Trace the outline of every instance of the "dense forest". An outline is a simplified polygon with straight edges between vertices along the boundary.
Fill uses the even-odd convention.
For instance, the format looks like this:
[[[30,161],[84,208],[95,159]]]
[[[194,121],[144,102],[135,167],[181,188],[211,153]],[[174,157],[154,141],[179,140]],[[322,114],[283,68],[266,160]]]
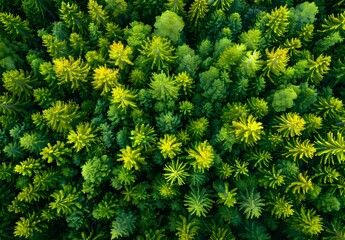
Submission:
[[[142,240],[179,239],[183,240],[282,239],[315,240],[345,240],[345,74],[345,0],[105,0],[0,0],[0,239],[75,240],[131,239]]]

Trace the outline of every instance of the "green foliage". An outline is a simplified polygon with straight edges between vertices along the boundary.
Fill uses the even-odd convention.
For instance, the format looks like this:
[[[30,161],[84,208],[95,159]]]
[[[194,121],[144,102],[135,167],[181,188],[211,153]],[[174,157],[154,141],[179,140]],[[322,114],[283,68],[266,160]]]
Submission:
[[[329,71],[330,70],[329,66],[331,62],[331,57],[329,56],[323,56],[322,54],[315,60],[312,58],[308,58],[309,68],[308,76],[307,81],[317,85],[321,83],[319,82],[323,79],[323,75]]]
[[[304,177],[302,173],[299,173],[296,177],[295,181],[291,182],[287,188],[286,187],[286,192],[288,192],[291,188],[293,193],[295,194],[297,191],[298,195],[300,193],[306,194],[309,191],[314,189],[313,184],[309,176],[308,176],[306,172]]]
[[[344,96],[345,71],[343,42],[345,25],[344,0],[287,1],[257,0],[141,0],[91,0],[85,1],[63,0],[0,0],[0,218],[0,239],[181,239],[185,240],[200,239],[343,239],[345,235],[344,222],[345,173],[343,167],[345,152],[344,135],[345,131]]]
[[[94,158],[88,160],[82,167],[81,165],[81,174],[84,179],[83,188],[83,192],[87,192],[91,190],[92,192],[92,188],[99,186],[103,179],[107,177],[110,173],[110,170],[108,166],[108,160],[106,155],[103,156],[99,158],[97,157],[92,157]]]
[[[60,11],[60,17],[73,32],[79,32],[83,33],[86,32],[86,24],[85,19],[86,19],[84,15],[79,9],[78,5],[75,3],[71,3],[62,1]]]
[[[285,177],[282,173],[282,170],[280,169],[276,171],[274,167],[274,165],[271,170],[265,170],[267,169],[259,170],[263,175],[259,180],[259,183],[265,187],[266,188],[270,188],[275,189],[281,186],[285,183]]]
[[[173,98],[177,98],[178,94],[178,88],[175,80],[174,80],[163,72],[159,73],[154,73],[151,80],[150,85],[152,97],[157,100],[168,100],[166,99],[170,97]]]
[[[267,56],[266,65],[263,69],[264,74],[268,76],[270,79],[272,74],[274,78],[275,77],[280,76],[282,72],[284,72],[286,68],[287,64],[289,60],[288,53],[288,49],[286,48],[277,48],[276,50],[272,49],[271,53],[267,48],[265,52]]]
[[[45,148],[44,147],[40,153],[40,155],[42,155],[42,160],[47,160],[48,163],[52,163],[54,160],[58,166],[59,166],[65,163],[66,161],[66,157],[71,156],[72,150],[66,146],[64,142],[57,141],[56,144],[52,145],[49,142],[48,144]]]
[[[335,164],[334,160],[337,159],[338,163],[342,163],[345,159],[345,143],[343,135],[339,132],[338,131],[335,137],[333,133],[334,132],[328,132],[326,138],[322,138],[320,135],[315,143],[316,145],[316,156],[321,156],[324,163],[325,164]]]
[[[173,160],[169,163],[166,164],[164,168],[165,173],[163,174],[165,178],[171,185],[175,183],[173,182],[177,182],[179,186],[185,184],[184,179],[189,176],[189,173],[186,171],[188,170],[187,163],[179,162],[179,159],[175,160],[177,161]]]
[[[254,192],[254,188],[250,191],[247,190],[244,194],[242,193],[240,197],[239,206],[240,206],[240,210],[243,210],[244,214],[245,214],[247,219],[259,218],[260,217],[262,213],[262,209],[265,205],[264,200],[260,198],[260,193],[258,192]]]
[[[246,48],[249,50],[255,50],[259,48],[259,47],[263,42],[262,33],[260,30],[256,29],[251,29],[246,32],[241,33],[239,37],[239,42],[245,44]]]
[[[307,158],[312,159],[316,150],[316,149],[312,143],[311,144],[309,140],[306,140],[302,142],[297,138],[298,139],[291,141],[293,142],[289,142],[285,148],[289,151],[283,155],[288,157],[292,156],[295,162],[298,159],[300,159],[304,161],[308,161],[304,158]]]
[[[201,20],[205,18],[207,13],[209,10],[208,4],[207,4],[206,0],[194,0],[188,11],[188,19],[191,23],[193,27],[193,28],[197,29],[199,28],[201,24]]]
[[[170,42],[167,38],[163,38],[158,36],[154,36],[150,39],[149,37],[141,46],[141,49],[139,49],[140,53],[144,56],[143,64],[148,63],[151,65],[151,69],[164,70],[168,70],[169,68],[169,64],[174,61],[175,58],[172,53],[174,49]]]
[[[117,239],[121,237],[125,237],[130,235],[135,229],[135,224],[136,218],[131,212],[127,212],[121,211],[117,216],[115,220],[111,222],[111,232],[110,230],[111,235],[111,239]]]
[[[270,206],[271,204],[272,210],[271,209],[273,215],[277,218],[284,218],[282,219],[292,216],[295,212],[295,210],[293,208],[292,201],[287,199],[285,195],[282,196],[278,195],[272,195],[272,202],[269,203]]]
[[[250,113],[255,117],[259,119],[265,116],[269,113],[268,103],[263,99],[252,97],[253,98],[249,98],[247,102],[249,109]]]
[[[165,113],[161,113],[157,118],[156,116],[156,124],[158,128],[159,131],[163,133],[176,133],[178,126],[179,128],[181,124],[181,120],[179,115],[175,115],[170,111],[169,111]]]
[[[98,4],[97,1],[93,0],[89,0],[88,5],[88,12],[93,22],[98,25],[104,25],[107,23],[108,19],[107,13],[106,12],[103,8],[103,6]]]
[[[287,137],[289,137],[300,136],[305,128],[306,123],[303,118],[302,118],[296,113],[287,113],[283,115],[282,115],[277,119],[279,123],[276,127],[278,132],[282,134],[282,136]]]
[[[5,13],[1,12],[0,15],[0,21],[3,25],[5,30],[12,38],[17,39],[23,39],[21,40],[26,41],[31,38],[32,38],[32,35],[31,30],[29,26],[29,22],[26,20],[23,21],[19,15],[16,15],[16,16],[11,13]]]
[[[218,198],[217,203],[222,203],[228,207],[232,207],[237,203],[236,194],[237,196],[236,190],[237,192],[237,188],[235,188],[231,190],[229,190],[229,184],[225,182],[224,184],[214,185],[215,189],[217,190],[219,199]]]
[[[42,169],[42,165],[40,160],[37,160],[32,158],[28,158],[27,160],[20,162],[20,164],[16,165],[14,168],[14,172],[16,172],[24,176],[31,176],[36,173],[37,173]]]
[[[136,125],[134,130],[131,131],[131,135],[130,139],[132,140],[132,146],[135,147],[144,147],[145,150],[151,148],[152,144],[154,143],[156,134],[155,133],[154,129],[149,125],[140,124],[142,125],[138,126],[140,125]]]
[[[292,85],[292,86],[285,87],[274,92],[276,93],[273,94],[272,105],[273,109],[277,112],[281,112],[286,110],[288,108],[292,108],[294,104],[294,100],[297,98],[299,91],[299,89]]]
[[[74,90],[79,88],[81,87],[83,83],[87,82],[86,78],[90,69],[90,68],[87,64],[82,62],[81,59],[75,60],[70,55],[69,59],[64,58],[60,58],[53,60],[53,69],[55,72],[58,80],[58,84],[66,84],[70,85],[70,88]]]
[[[117,44],[115,41],[114,41],[109,50],[109,55],[110,59],[112,59],[115,66],[117,66],[121,69],[125,67],[127,64],[132,65],[134,64],[130,61],[132,51],[131,47],[127,46],[125,48],[121,41],[120,40]]]
[[[23,96],[27,99],[31,94],[32,96],[32,90],[34,83],[31,76],[27,73],[23,72],[25,71],[21,69],[19,70],[12,70],[4,72],[2,80],[3,80],[3,85],[5,89],[14,94],[18,96]]]
[[[234,131],[237,140],[241,142],[243,142],[249,146],[253,146],[258,140],[260,140],[262,134],[264,133],[262,124],[261,122],[257,122],[255,118],[251,115],[250,114],[247,118],[243,118],[239,121],[234,121],[232,122],[232,126],[234,129],[233,133]]]
[[[192,148],[188,150],[188,155],[193,161],[191,164],[193,165],[194,169],[195,170],[203,172],[211,167],[213,164],[215,156],[213,147],[206,140],[203,142],[197,142]]]
[[[242,57],[246,49],[244,44],[236,44],[236,45],[228,47],[221,54],[218,60],[217,65],[219,67],[223,69],[228,70],[233,66],[235,66],[239,64]],[[258,57],[259,59],[259,53],[257,53],[256,56],[252,57],[252,61],[256,61]],[[254,62],[254,71],[258,68]],[[246,64],[245,61],[242,64],[242,66]],[[248,71],[248,69],[243,69],[245,70],[244,72]],[[244,66],[244,68],[248,68],[248,66]]]
[[[268,21],[266,25],[267,27],[266,31],[266,35],[270,40],[274,41],[278,41],[279,38],[283,37],[286,32],[289,25],[289,18],[290,12],[287,6],[281,6],[278,8],[276,8],[266,15]]]
[[[24,149],[32,153],[39,153],[47,143],[47,141],[44,136],[43,136],[39,133],[35,133],[35,132],[31,134],[27,133],[25,133],[23,137],[20,138],[20,146]]]
[[[126,88],[120,85],[121,86],[116,86],[116,87],[112,89],[112,96],[110,100],[110,101],[113,105],[113,106],[122,111],[126,111],[129,108],[136,108],[137,105],[136,104],[134,101],[136,97],[136,94],[132,91],[130,89],[126,89]]]
[[[334,97],[327,98],[320,97],[316,103],[315,106],[317,115],[318,114],[323,116],[321,117],[328,118],[335,118],[342,114],[343,108],[343,104],[342,100],[338,99]]]
[[[181,17],[174,12],[167,10],[160,16],[156,17],[156,21],[154,25],[156,29],[155,32],[156,35],[162,37],[166,37],[173,42],[176,43],[180,38],[181,31],[183,30],[184,24],[182,17]]]
[[[182,144],[179,142],[177,142],[177,140],[175,136],[173,135],[165,134],[163,139],[160,139],[160,141],[158,145],[158,147],[160,150],[164,158],[168,158],[172,159],[176,156],[181,152],[181,148]]]
[[[206,217],[206,215],[212,207],[212,205],[214,201],[209,198],[208,195],[210,195],[206,192],[206,188],[201,190],[198,188],[196,189],[192,189],[189,194],[185,195],[184,205],[187,207],[188,213],[189,211],[192,215],[196,215],[198,217],[202,217],[200,216]]]
[[[308,24],[313,24],[316,20],[316,16],[319,12],[318,7],[315,3],[316,2],[304,2],[299,4],[295,7],[290,10],[290,17],[291,24],[294,29],[299,30],[304,26]]]
[[[194,86],[194,80],[184,71],[182,72],[181,72],[176,75],[174,80],[175,80],[178,87],[182,90],[185,95],[189,95],[192,93]]]
[[[142,157],[141,156],[140,149],[133,149],[129,146],[126,146],[126,148],[120,149],[120,152],[122,152],[118,154],[119,158],[116,160],[124,162],[124,165],[123,165],[126,169],[131,170],[133,167],[135,170],[139,170],[139,166],[146,163],[145,159]]]
[[[212,7],[215,7],[217,10],[220,9],[223,11],[225,11],[229,10],[234,1],[235,0],[214,0],[212,4]]]
[[[34,213],[32,214],[31,214],[26,217],[21,217],[16,223],[16,225],[14,229],[14,236],[17,237],[23,237],[27,239],[32,238],[36,232],[41,232],[46,228],[47,228],[46,224],[42,223],[42,221],[39,216],[38,216]]]
[[[72,129],[72,123],[77,119],[77,115],[79,107],[78,105],[73,102],[63,103],[65,102],[59,101],[55,101],[50,108],[47,109],[43,111],[43,117],[47,123],[49,127],[58,132],[65,134],[70,130]]]
[[[302,207],[299,212],[298,212],[293,216],[292,221],[292,225],[294,229],[303,233],[310,236],[314,235],[318,235],[323,229],[323,220],[320,216],[316,214],[315,210],[306,209]]]
[[[70,185],[62,185],[62,189],[54,191],[54,193],[50,195],[54,200],[55,201],[49,203],[50,210],[51,209],[56,211],[58,215],[64,214],[62,215],[68,215],[73,213],[74,212],[78,209],[82,208],[81,200],[81,196],[78,192],[76,188]]]
[[[187,218],[181,215],[179,216],[180,220],[176,223],[176,231],[177,229],[176,235],[176,237],[177,235],[179,240],[191,240],[195,239],[195,235],[198,233],[199,229],[200,229],[198,220],[189,216]]]
[[[325,32],[331,32],[339,30],[343,30],[345,27],[344,23],[345,17],[345,12],[344,12],[336,15],[332,14],[329,15],[327,19],[324,20],[324,24],[322,24],[322,31]]]
[[[204,135],[206,131],[209,124],[208,118],[202,117],[196,120],[192,120],[187,127],[187,130],[190,136],[197,140],[200,140]]]
[[[94,70],[93,78],[93,82],[92,83],[94,88],[100,90],[102,90],[101,95],[104,95],[111,91],[111,89],[117,86],[119,86],[118,79],[119,81],[119,70],[117,69],[110,69],[105,66],[100,66]]]

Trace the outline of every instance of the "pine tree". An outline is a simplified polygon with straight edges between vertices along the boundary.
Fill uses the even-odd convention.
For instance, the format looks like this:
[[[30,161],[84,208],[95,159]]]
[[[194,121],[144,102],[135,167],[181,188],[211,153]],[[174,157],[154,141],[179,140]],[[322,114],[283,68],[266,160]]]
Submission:
[[[198,217],[202,217],[200,216],[206,217],[211,208],[214,201],[212,200],[208,197],[210,195],[206,192],[206,188],[201,190],[198,188],[196,189],[192,189],[189,194],[185,195],[184,205],[187,207],[188,213],[189,211],[192,215],[196,215]]]
[[[217,10],[219,9],[223,11],[228,11],[232,5],[234,1],[235,0],[215,0],[212,5],[212,7],[213,7]]]
[[[53,68],[56,74],[58,80],[58,84],[68,84],[72,90],[78,89],[78,88],[82,87],[83,84],[87,82],[87,76],[90,69],[90,67],[85,63],[83,63],[81,59],[74,60],[70,55],[69,59],[63,58],[54,59],[53,61],[54,65]]]
[[[84,14],[80,11],[78,5],[75,3],[71,3],[62,1],[60,11],[60,18],[65,22],[68,27],[72,29],[73,32],[82,33],[86,33],[86,23]]]
[[[159,73],[153,73],[151,82],[150,83],[151,93],[153,98],[157,100],[161,100],[165,101],[170,98],[176,99],[178,96],[178,91],[177,82],[163,72]]]
[[[47,51],[52,58],[56,59],[66,57],[68,56],[68,53],[69,49],[67,45],[67,41],[65,40],[60,40],[52,35],[53,34],[42,33],[42,37],[41,35],[43,46],[47,47]],[[48,65],[44,65],[41,67],[40,65],[40,71],[43,76],[42,72],[47,73],[49,72],[44,71],[47,66],[48,68]],[[51,64],[49,63],[44,63],[47,64]]]
[[[307,174],[307,171],[304,175],[301,173],[298,174],[295,180],[297,181],[292,181],[286,189],[286,193],[287,192],[292,188],[292,192],[294,195],[297,191],[298,194],[302,193],[305,194],[309,191],[314,189],[313,184],[310,178]]]
[[[322,138],[321,136],[318,137],[316,143],[315,141],[316,149],[316,156],[321,156],[324,164],[335,164],[335,159],[339,162],[337,163],[342,163],[345,159],[345,141],[343,135],[339,132],[336,133],[336,136],[334,136],[333,132],[328,132],[328,133],[326,138]]]
[[[312,159],[316,150],[313,143],[310,143],[310,140],[305,140],[302,142],[300,142],[300,139],[296,138],[298,139],[292,139],[294,140],[288,142],[286,147],[285,147],[288,151],[288,152],[283,154],[283,155],[288,157],[292,156],[295,162],[299,159],[304,161],[307,162],[306,158]]]
[[[185,217],[181,215],[179,216],[180,220],[176,223],[176,236],[178,236],[178,239],[181,240],[194,240],[196,235],[198,232],[200,228],[199,226],[199,222],[197,218],[194,218],[189,215],[188,217]]]
[[[189,158],[190,158],[194,161],[191,163],[196,171],[200,171],[203,172],[211,167],[213,164],[215,156],[213,147],[209,144],[207,140],[203,141],[205,142],[198,142],[190,149],[188,151]]]
[[[72,129],[72,123],[77,119],[79,106],[72,102],[65,103],[61,101],[55,101],[50,108],[47,109],[43,111],[43,116],[48,125],[49,126],[54,130],[61,133],[65,134],[70,130]]]
[[[56,162],[57,166],[60,166],[67,162],[67,158],[65,157],[70,157],[72,152],[72,150],[66,146],[65,147],[65,143],[60,141],[58,141],[53,145],[52,146],[49,142],[48,144],[45,148],[44,147],[40,153],[40,155],[42,155],[42,160],[47,160],[48,163],[52,163],[54,161]]]
[[[160,150],[160,151],[164,158],[168,158],[169,157],[171,159],[175,158],[181,151],[181,148],[182,144],[176,140],[178,139],[173,135],[165,134],[163,139],[160,139],[160,142],[158,143],[158,147]]]
[[[289,24],[289,18],[290,12],[286,5],[285,6],[281,6],[272,10],[270,14],[268,12],[266,16],[268,18],[266,34],[268,38],[275,42],[279,40],[287,32]]]
[[[117,155],[120,157],[116,160],[124,162],[124,165],[123,165],[126,169],[131,170],[133,167],[135,170],[139,170],[140,165],[145,164],[147,164],[146,163],[145,159],[141,156],[140,149],[133,149],[129,146],[126,146],[126,148],[120,149],[120,154]]]
[[[259,140],[260,140],[262,134],[264,133],[262,124],[261,122],[257,122],[255,118],[251,115],[250,114],[247,118],[243,118],[238,121],[234,121],[233,120],[232,125],[234,129],[233,132],[235,133],[236,139],[241,141],[250,146],[252,146]]]
[[[288,199],[287,200],[285,195],[281,196],[278,194],[279,195],[275,195],[271,194],[272,201],[268,204],[272,207],[271,213],[272,211],[272,215],[273,213],[275,217],[281,219],[281,218],[284,219],[293,215],[294,215],[295,211],[293,208],[293,205],[291,200]]]
[[[282,170],[280,169],[276,171],[274,165],[271,170],[265,169],[259,170],[262,174],[261,178],[258,180],[261,185],[262,185],[266,188],[270,188],[275,189],[285,184],[285,178],[286,176],[282,174]]]
[[[55,201],[49,203],[49,205],[50,209],[55,210],[56,210],[57,214],[60,215],[67,215],[71,214],[77,210],[82,208],[81,200],[81,196],[79,192],[78,192],[76,188],[70,185],[62,185],[62,189],[54,191],[51,195],[51,196],[54,200]]]
[[[31,30],[29,26],[29,22],[26,20],[23,21],[20,16],[16,15],[16,16],[11,13],[0,13],[0,21],[4,26],[5,27],[5,31],[8,32],[11,37],[15,39],[22,39],[24,42],[30,39],[32,39],[33,35],[32,36]]]
[[[339,179],[341,176],[341,175],[337,170],[337,169],[331,166],[321,166],[319,165],[316,169],[314,168],[315,172],[316,171],[313,177],[314,178],[318,179],[318,182],[321,183],[328,184],[328,183],[332,184],[339,180]]]
[[[267,48],[265,52],[267,56],[266,65],[263,69],[264,75],[268,76],[270,78],[275,76],[275,77],[279,76],[285,71],[287,64],[289,60],[288,51],[288,49],[284,48],[277,48],[276,50],[272,49],[271,53]]]
[[[183,185],[185,184],[185,180],[189,175],[190,174],[186,171],[188,170],[187,163],[181,162],[180,163],[178,158],[177,160],[173,160],[165,165],[164,169],[165,173],[163,175],[167,181],[168,182],[172,185],[176,182],[179,184],[177,185]]]
[[[124,86],[120,85],[112,89],[112,95],[110,99],[111,104],[112,104],[118,109],[125,112],[130,108],[136,108],[137,106],[134,100],[135,100],[136,96],[137,96],[134,92],[129,89],[126,89]]]
[[[250,191],[247,190],[245,194],[242,193],[239,202],[240,210],[243,210],[244,214],[245,214],[247,219],[259,218],[261,216],[263,208],[265,205],[264,200],[260,197],[260,193],[258,192],[254,192],[254,188]]]
[[[113,239],[117,239],[121,237],[127,237],[132,233],[134,232],[136,219],[135,215],[129,211],[125,212],[126,211],[122,211],[118,214],[117,214],[116,218],[111,224],[111,231],[110,229],[111,236],[111,240]]]
[[[117,208],[116,200],[115,196],[107,192],[103,198],[94,208],[92,212],[92,215],[96,220],[105,219],[109,220],[116,216],[116,212]]]
[[[27,158],[27,160],[23,161],[22,161],[14,167],[14,172],[21,174],[23,176],[32,176],[37,173],[39,173],[44,166],[42,163],[43,162],[39,159]]]
[[[119,75],[119,69],[110,69],[105,65],[103,66],[99,66],[98,68],[94,69],[93,80],[92,84],[95,89],[102,90],[101,95],[106,95],[113,88],[120,85],[118,82],[120,76]]]
[[[234,171],[233,175],[236,180],[239,180],[241,176],[241,175],[248,176],[249,176],[249,168],[248,170],[249,163],[245,161],[241,161],[241,160],[237,158],[236,157],[234,162],[236,162],[232,165],[233,173]]]
[[[332,97],[327,98],[319,97],[317,102],[316,102],[314,106],[316,110],[316,113],[320,115],[324,118],[337,118],[342,115],[343,111],[344,104],[343,104],[342,100],[332,96]]]
[[[188,11],[188,19],[191,23],[194,28],[194,29],[198,30],[199,27],[200,29],[201,24],[201,20],[205,18],[207,13],[209,10],[209,8],[206,0],[194,0],[194,1],[191,5]]]
[[[344,24],[345,18],[345,12],[344,12],[336,15],[332,14],[328,16],[328,18],[324,20],[324,24],[322,24],[322,28],[324,28],[320,31],[325,32],[333,32],[339,30],[343,30],[345,27],[345,22]]]
[[[298,231],[310,236],[320,234],[323,230],[323,219],[318,215],[317,215],[315,210],[305,209],[305,207],[301,207],[300,211],[295,214],[291,219],[293,228]]]
[[[2,79],[4,88],[13,94],[19,96],[23,96],[27,99],[31,95],[33,94],[33,87],[35,84],[35,80],[31,79],[34,78],[28,73],[21,69],[19,70],[15,69],[17,70],[10,70],[3,73],[3,77]]]
[[[149,38],[141,45],[141,49],[139,49],[140,52],[144,57],[143,63],[149,63],[151,68],[152,69],[163,70],[167,71],[170,67],[168,66],[173,62],[176,57],[173,54],[174,48],[171,44],[171,43],[167,38],[163,38],[158,36],[153,36],[151,39]]]
[[[20,217],[20,219],[16,222],[16,226],[14,228],[14,236],[17,237],[32,238],[36,232],[43,232],[48,226],[41,220],[40,216],[34,213],[32,213],[24,217]]]
[[[108,21],[108,17],[106,12],[103,8],[103,6],[98,4],[96,0],[89,0],[88,5],[88,12],[93,22],[97,25],[105,25]]]
[[[233,188],[232,190],[229,190],[229,185],[226,181],[224,184],[214,184],[214,187],[218,193],[219,200],[218,198],[217,203],[222,203],[226,206],[230,208],[234,206],[237,202],[236,196],[237,194],[237,188]]]
[[[304,127],[306,123],[303,118],[302,118],[296,113],[286,113],[278,118],[279,123],[280,124],[274,127],[276,127],[278,132],[280,133],[285,137],[289,137],[300,136],[305,128],[306,127]]]
[[[130,60],[132,53],[133,52],[131,47],[129,46],[124,47],[124,46],[121,41],[117,42],[114,41],[109,50],[109,58],[113,60],[114,65],[120,67],[118,68],[122,69],[127,65],[133,65],[133,64]]]
[[[201,140],[205,133],[209,125],[209,121],[207,118],[203,117],[200,118],[195,120],[190,121],[190,122],[187,126],[187,131],[192,138],[196,140]]]
[[[47,143],[48,142],[46,138],[41,134],[37,132],[32,132],[34,133],[25,133],[20,139],[20,146],[24,149],[32,153],[39,153]]]
[[[83,123],[78,124],[76,128],[76,131],[72,130],[71,129],[67,137],[68,141],[68,143],[73,144],[73,148],[75,148],[77,153],[78,152],[84,148],[85,148],[87,152],[89,152],[91,145],[97,142],[97,130],[94,125],[87,122],[83,122]]]
[[[168,0],[166,4],[165,5],[166,9],[174,12],[180,16],[184,16],[185,15],[185,11],[184,9],[185,5],[184,0]]]
[[[322,79],[323,79],[323,75],[327,73],[330,69],[329,67],[331,62],[331,57],[329,56],[323,56],[323,54],[321,54],[315,61],[313,57],[312,58],[308,58],[309,67],[308,78],[307,76],[307,81],[313,83],[311,84],[319,85]]]

